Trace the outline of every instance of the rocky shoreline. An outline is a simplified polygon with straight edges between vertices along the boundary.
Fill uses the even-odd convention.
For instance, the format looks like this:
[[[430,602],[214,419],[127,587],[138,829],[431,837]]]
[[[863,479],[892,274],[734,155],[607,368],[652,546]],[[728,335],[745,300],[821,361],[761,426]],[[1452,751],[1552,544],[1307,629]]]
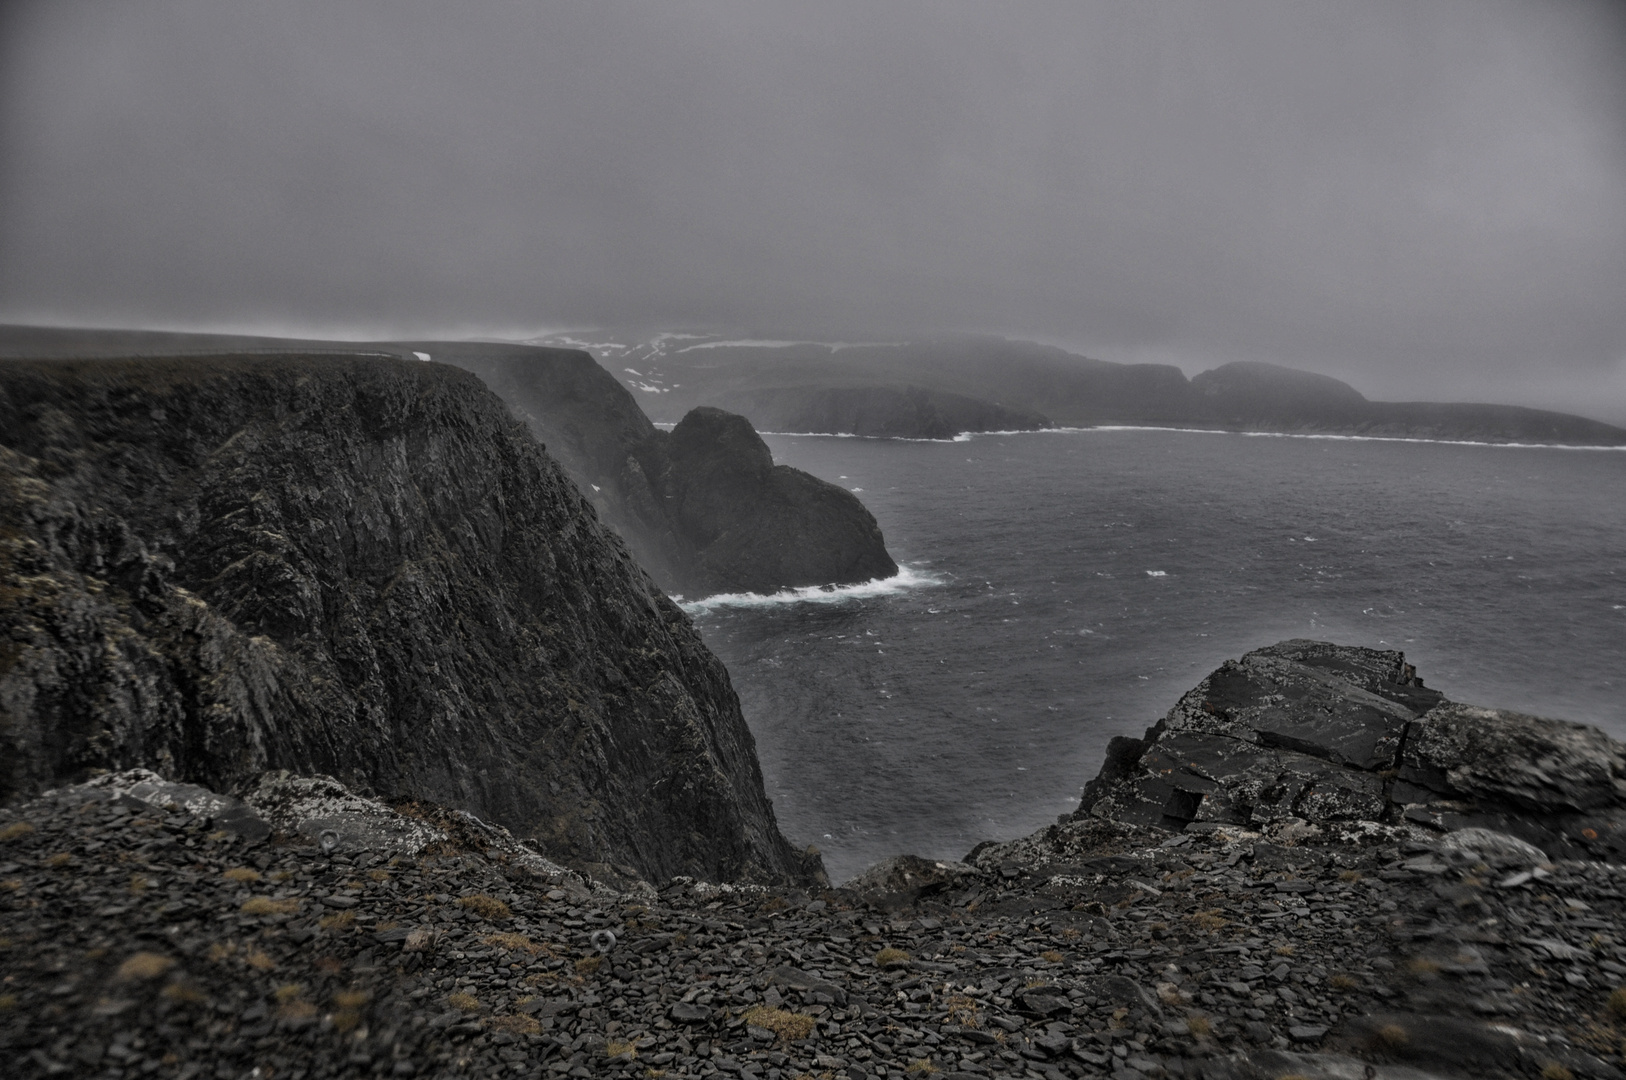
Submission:
[[[1128,752],[1121,744],[1087,794],[1088,809],[1023,840],[980,846],[959,863],[897,857],[840,888],[714,884],[683,877],[613,888],[545,859],[543,851],[465,813],[414,800],[368,800],[327,779],[268,774],[235,799],[138,771],[103,776],[0,813],[0,1046],[25,1076],[289,1077],[458,1075],[796,1078],[1177,1077],[1210,1080],[1472,1077],[1621,1078],[1626,1035],[1626,871],[1609,846],[1554,851],[1466,819],[1503,803],[1456,801],[1461,821],[1388,798],[1367,818],[1315,797],[1314,782],[1239,813],[1237,775],[1222,775],[1186,821],[1140,821],[1158,746],[1171,753],[1191,707],[1257,756],[1282,752],[1257,740],[1262,729],[1293,737],[1301,754],[1355,701],[1371,724],[1398,719],[1374,701],[1409,701],[1394,760],[1431,744],[1413,726],[1463,712],[1426,690],[1399,655],[1290,641],[1220,668]],[[1543,760],[1478,757],[1450,775],[1531,778]],[[1523,717],[1525,728],[1597,741],[1611,789],[1618,744],[1591,730]],[[1216,709],[1216,687],[1236,687],[1239,671],[1267,701],[1240,692]],[[1372,773],[1389,797],[1407,780],[1388,767]],[[1312,694],[1282,693],[1310,667]],[[1505,826],[1548,820],[1528,807]],[[1552,789],[1587,779],[1569,768]],[[1367,772],[1359,760],[1318,766]]]

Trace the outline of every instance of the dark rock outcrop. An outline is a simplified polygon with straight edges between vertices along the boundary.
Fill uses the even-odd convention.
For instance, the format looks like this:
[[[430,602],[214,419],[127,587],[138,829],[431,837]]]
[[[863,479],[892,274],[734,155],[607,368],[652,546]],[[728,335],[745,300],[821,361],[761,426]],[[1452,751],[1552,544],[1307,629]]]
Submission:
[[[659,487],[671,507],[679,535],[695,552],[696,575],[709,591],[772,592],[777,584],[800,585],[863,581],[896,575],[897,565],[886,552],[879,527],[854,494],[787,466],[775,466],[767,446],[744,417],[703,406],[693,410],[672,430],[667,447],[667,463]]]
[[[1077,815],[1174,830],[1231,825],[1250,827],[1368,822],[1417,825],[1440,832],[1483,828],[1522,839],[1556,856],[1618,858],[1626,851],[1626,746],[1587,726],[1452,703],[1424,685],[1401,653],[1294,640],[1255,651],[1212,672],[1141,739],[1114,739],[1100,775],[1086,787]]]
[[[819,871],[778,834],[748,732],[726,673],[682,614],[637,567],[539,445],[476,378],[453,368],[386,357],[331,356],[9,363],[0,368],[0,798],[12,800],[97,770],[148,766],[167,777],[229,792],[271,768],[332,775],[366,791],[435,799],[535,837],[550,858],[608,876],[810,879]]]

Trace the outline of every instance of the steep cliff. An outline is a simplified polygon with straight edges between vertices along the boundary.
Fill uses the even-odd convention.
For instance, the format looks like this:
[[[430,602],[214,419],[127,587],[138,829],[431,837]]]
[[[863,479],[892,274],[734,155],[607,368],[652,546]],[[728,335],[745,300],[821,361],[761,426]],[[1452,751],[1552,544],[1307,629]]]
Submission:
[[[897,573],[876,520],[853,494],[799,470],[773,464],[770,450],[745,418],[710,408],[693,409],[670,434],[655,427],[623,386],[584,351],[533,346],[459,342],[412,342],[408,347],[474,372],[493,388],[559,459],[602,515],[626,540],[641,564],[668,590],[687,596],[732,592],[772,593],[789,587],[856,583]]]
[[[704,529],[704,539],[689,536],[674,515],[675,488],[697,495],[697,480],[683,471],[690,462],[715,460],[716,453],[671,457],[667,433],[655,427],[626,388],[585,351],[514,343],[433,340],[354,343],[227,335],[0,325],[0,359],[47,359],[308,354],[393,356],[413,363],[426,358],[474,372],[501,397],[544,445],[605,521],[624,539],[639,562],[665,590],[691,597],[738,590],[767,593],[798,586],[854,583],[897,572],[873,516],[845,491],[804,473],[782,473],[773,485],[731,489],[734,498],[769,500],[761,505],[735,508],[732,513],[768,526],[792,518],[805,529],[799,542],[764,553],[740,544],[743,562],[724,566],[720,547],[702,555],[716,529]],[[863,548],[820,549],[819,537]]]
[[[0,364],[0,792],[7,801],[95,770],[147,765],[169,776],[228,790],[270,767],[329,774],[387,795],[420,796],[467,809],[539,840],[550,857],[600,873],[806,880],[818,871],[778,834],[746,726],[725,672],[681,613],[636,566],[551,459],[478,378],[453,368],[385,357],[312,356]]]

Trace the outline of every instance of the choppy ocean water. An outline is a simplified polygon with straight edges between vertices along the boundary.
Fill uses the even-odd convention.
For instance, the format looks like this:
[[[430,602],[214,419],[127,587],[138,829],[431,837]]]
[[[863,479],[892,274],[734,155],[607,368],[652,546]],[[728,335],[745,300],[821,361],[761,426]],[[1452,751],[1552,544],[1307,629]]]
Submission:
[[[1429,684],[1457,700],[1594,723],[1626,739],[1626,452],[1119,429],[985,436],[954,443],[767,435],[776,459],[860,492],[906,572],[896,581],[794,598],[717,598],[689,606],[707,641],[728,666],[754,734],[781,827],[794,842],[818,845],[837,882],[896,852],[958,858],[981,840],[1022,836],[1071,809],[1113,734],[1139,734],[1219,662],[1288,636],[1403,649]]]

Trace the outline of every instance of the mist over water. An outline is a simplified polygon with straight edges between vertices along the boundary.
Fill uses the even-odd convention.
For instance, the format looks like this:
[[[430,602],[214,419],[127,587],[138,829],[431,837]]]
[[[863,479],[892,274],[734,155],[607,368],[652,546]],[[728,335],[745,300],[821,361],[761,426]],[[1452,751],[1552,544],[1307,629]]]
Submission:
[[[908,579],[799,601],[736,598],[690,607],[708,643],[727,663],[755,736],[781,827],[794,842],[819,846],[837,882],[896,852],[959,858],[980,840],[1021,836],[1070,811],[1113,734],[1138,735],[1219,662],[1288,636],[1403,649],[1428,683],[1457,700],[1592,723],[1626,738],[1626,706],[1620,695],[1626,623],[1626,453],[1118,429],[990,436],[956,444],[769,435],[776,460],[862,492]]]

